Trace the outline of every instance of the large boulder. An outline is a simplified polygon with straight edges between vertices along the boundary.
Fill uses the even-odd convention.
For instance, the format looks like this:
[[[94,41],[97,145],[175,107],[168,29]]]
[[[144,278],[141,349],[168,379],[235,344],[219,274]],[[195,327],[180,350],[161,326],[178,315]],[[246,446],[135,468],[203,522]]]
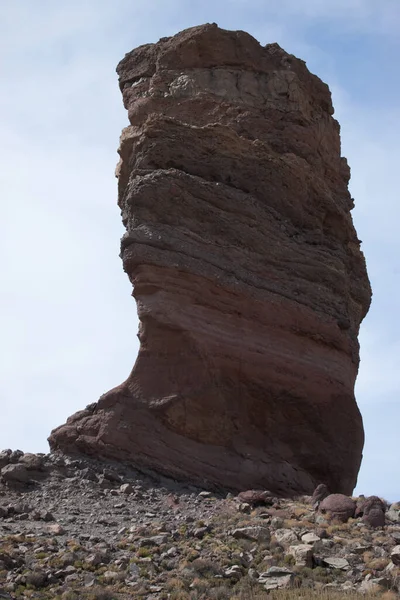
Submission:
[[[1,477],[4,482],[11,483],[28,483],[30,480],[30,475],[27,469],[24,465],[19,463],[15,464],[10,463],[1,469]]]
[[[385,515],[386,505],[379,497],[375,496],[371,496],[365,499],[363,507],[363,512],[362,521],[369,526],[374,528],[379,527],[385,527]]]
[[[350,498],[342,494],[331,494],[320,503],[318,511],[325,515],[330,519],[343,522],[347,522],[348,519],[354,517],[356,506],[356,502]]]
[[[19,458],[19,462],[25,466],[27,470],[34,471],[41,471],[43,468],[43,458],[36,454],[30,453],[26,453]]]
[[[371,294],[363,253],[350,215],[354,204],[348,190],[350,170],[340,151],[339,125],[333,117],[330,89],[306,68],[305,63],[274,44],[261,45],[244,31],[226,31],[208,23],[129,52],[116,68],[130,125],[122,131],[118,169],[119,202],[126,231],[121,244],[122,264],[133,285],[138,308],[140,350],[134,367],[127,380],[53,431],[49,439],[51,448],[70,453],[80,452],[120,459],[207,487],[221,487],[234,490],[269,489],[275,495],[311,494],[320,480],[337,492],[352,493],[360,464],[364,437],[361,417],[353,393],[359,363],[358,328],[369,307]]]

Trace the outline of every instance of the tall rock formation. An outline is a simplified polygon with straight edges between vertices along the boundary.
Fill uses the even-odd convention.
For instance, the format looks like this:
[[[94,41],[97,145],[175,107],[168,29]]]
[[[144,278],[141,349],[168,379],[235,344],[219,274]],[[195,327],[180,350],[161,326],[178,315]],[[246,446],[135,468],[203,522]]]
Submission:
[[[119,202],[126,231],[120,247],[124,268],[133,286],[138,309],[140,350],[129,378],[52,432],[49,439],[51,448],[117,458],[205,486],[221,486],[229,489],[266,488],[278,494],[310,493],[321,481],[333,492],[350,493],[355,484],[363,450],[362,420],[354,398],[354,386],[359,364],[358,328],[369,307],[371,294],[364,259],[351,217],[353,202],[347,187],[351,171],[340,153],[339,125],[334,118],[329,88],[307,70],[305,63],[272,44],[262,46],[244,31],[230,32],[209,23],[138,48],[127,54],[118,66],[119,81],[131,125],[122,131],[118,169]]]

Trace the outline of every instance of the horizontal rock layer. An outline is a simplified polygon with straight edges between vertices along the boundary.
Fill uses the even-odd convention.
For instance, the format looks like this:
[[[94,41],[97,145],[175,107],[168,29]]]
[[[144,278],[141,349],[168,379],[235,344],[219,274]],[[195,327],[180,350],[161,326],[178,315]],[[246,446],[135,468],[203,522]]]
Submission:
[[[354,398],[354,385],[359,363],[358,329],[369,307],[371,293],[364,260],[350,214],[353,204],[347,187],[351,171],[340,153],[339,125],[334,118],[329,88],[308,71],[304,63],[272,43],[264,47],[246,33],[221,30],[215,25],[204,25],[141,47],[126,55],[117,68],[120,84],[131,125],[122,132],[119,153],[119,205],[127,232],[121,243],[122,263],[133,285],[138,308],[140,351],[129,379],[53,432],[49,439],[52,448],[118,458],[202,485],[234,489],[267,488],[278,494],[310,493],[322,481],[333,492],[350,493],[355,485],[363,446],[362,420]]]

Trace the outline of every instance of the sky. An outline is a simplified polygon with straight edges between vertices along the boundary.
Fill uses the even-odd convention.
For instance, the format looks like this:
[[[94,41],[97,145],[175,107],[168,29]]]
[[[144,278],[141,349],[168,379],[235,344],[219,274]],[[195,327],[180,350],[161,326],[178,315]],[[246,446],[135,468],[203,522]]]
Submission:
[[[392,501],[400,500],[398,437],[400,418],[400,321],[398,317],[400,258],[398,183],[399,157],[400,83],[398,60],[400,45],[400,2],[396,0],[249,0],[71,0],[62,3],[51,0],[0,0],[0,195],[2,284],[0,298],[1,357],[0,366],[0,447],[47,453],[49,432],[76,411],[97,400],[100,395],[123,381],[131,370],[138,350],[136,306],[119,258],[119,239],[123,233],[114,174],[120,130],[129,123],[121,99],[114,67],[130,49],[204,22],[214,22],[226,29],[245,29],[263,44],[278,42],[285,50],[305,60],[309,69],[329,84],[342,133],[342,154],[347,157],[352,170],[350,188],[356,204],[353,217],[366,258],[374,295],[371,309],[361,328],[361,365],[355,392],[364,421],[366,442],[356,493],[377,494]]]

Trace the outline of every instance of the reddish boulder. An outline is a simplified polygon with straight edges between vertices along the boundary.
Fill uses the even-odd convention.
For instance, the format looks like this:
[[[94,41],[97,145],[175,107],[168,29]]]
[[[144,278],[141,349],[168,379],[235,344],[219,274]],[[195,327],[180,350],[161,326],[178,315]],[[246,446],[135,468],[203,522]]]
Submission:
[[[362,521],[369,526],[374,528],[381,527],[385,527],[385,516],[386,506],[384,502],[378,497],[374,496],[370,496],[365,499],[363,507],[363,512]]]
[[[255,490],[249,490],[238,493],[238,498],[241,502],[246,503],[253,507],[269,505],[273,504],[275,500],[272,496],[271,492],[267,491]]]
[[[270,489],[275,495],[311,494],[320,480],[336,491],[351,493],[357,478],[363,444],[362,420],[354,398],[354,385],[359,363],[358,330],[369,307],[371,293],[364,259],[351,217],[353,202],[348,190],[350,170],[340,151],[339,125],[334,118],[329,88],[300,61],[274,44],[263,46],[243,31],[231,32],[210,24],[190,29],[129,52],[118,66],[120,86],[131,125],[122,131],[118,169],[119,202],[126,231],[121,244],[122,264],[133,285],[138,308],[140,349],[133,371],[124,383],[102,396],[97,404],[71,417],[49,437],[51,448],[123,459],[199,485],[232,489]]]
[[[356,506],[356,502],[350,498],[342,494],[331,494],[322,501],[319,506],[319,512],[326,515],[329,519],[345,522],[350,518],[354,517]]]

